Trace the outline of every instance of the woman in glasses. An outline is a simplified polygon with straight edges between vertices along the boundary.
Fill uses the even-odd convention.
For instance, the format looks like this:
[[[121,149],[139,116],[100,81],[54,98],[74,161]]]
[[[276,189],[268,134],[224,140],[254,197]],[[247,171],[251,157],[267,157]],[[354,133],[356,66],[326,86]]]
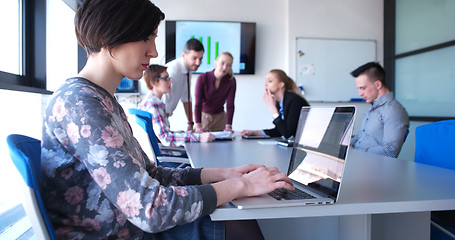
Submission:
[[[214,136],[208,132],[201,133],[181,132],[174,132],[170,130],[170,124],[165,109],[165,105],[161,98],[165,93],[169,93],[172,82],[167,71],[166,72],[167,67],[153,64],[148,66],[147,70],[144,73],[143,78],[147,87],[150,91],[146,97],[140,105],[139,109],[147,111],[151,113],[153,121],[153,127],[155,134],[164,146],[181,146],[186,142],[206,142],[214,140]]]

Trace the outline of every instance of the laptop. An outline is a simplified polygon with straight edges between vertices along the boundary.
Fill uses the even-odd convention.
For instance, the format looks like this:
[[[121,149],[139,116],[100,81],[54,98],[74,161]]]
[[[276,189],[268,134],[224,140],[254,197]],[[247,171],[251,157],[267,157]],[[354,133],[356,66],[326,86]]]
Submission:
[[[277,207],[308,205],[331,204],[335,203],[338,197],[344,171],[345,163],[349,148],[349,144],[352,134],[356,110],[355,106],[339,106],[333,107],[312,106],[308,107],[302,107],[295,139],[287,173],[297,191],[291,191],[284,189],[280,189],[271,193],[255,197],[245,197],[234,199],[231,203],[236,207],[241,209]],[[276,193],[283,190],[288,193]]]

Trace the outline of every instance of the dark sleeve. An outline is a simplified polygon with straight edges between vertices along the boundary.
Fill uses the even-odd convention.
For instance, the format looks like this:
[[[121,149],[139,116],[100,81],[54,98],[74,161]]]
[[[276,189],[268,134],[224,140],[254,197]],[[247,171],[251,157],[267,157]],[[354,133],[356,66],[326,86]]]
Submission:
[[[227,96],[226,103],[226,124],[232,124],[233,117],[234,113],[234,108],[235,110],[234,104],[236,88],[236,81],[234,77],[233,79],[229,81],[233,81],[231,85],[230,86]]]
[[[186,175],[183,176],[183,180],[186,184],[187,185],[198,185],[202,184],[201,181],[201,172],[202,168],[189,168],[189,170]]]
[[[275,128],[269,129],[264,129],[262,130],[266,133],[265,134],[271,137],[278,137],[282,136],[282,135],[278,129],[277,128],[275,122],[275,120],[280,119],[281,119],[281,114],[280,116],[276,118],[273,122],[275,124]]]
[[[195,186],[200,192],[202,196],[203,202],[202,214],[200,215],[207,215],[213,213],[217,206],[217,199],[216,192],[212,185],[208,184],[203,184],[205,185],[199,185]]]
[[[158,176],[162,179],[163,185],[168,186],[176,185],[181,186],[186,186],[190,185],[198,190],[202,197],[202,215],[207,215],[212,213],[216,209],[217,205],[217,199],[216,192],[211,184],[206,184],[202,185],[201,178],[201,172],[202,168],[192,168],[188,167],[184,169],[178,168],[166,168],[158,167],[156,173],[154,177]]]
[[[297,127],[300,114],[301,107],[305,106],[309,106],[308,102],[302,97],[294,93],[290,92],[286,92],[284,97],[283,104],[283,108],[284,120],[280,116],[274,119],[273,123],[276,127],[272,129],[264,130],[266,134],[272,137],[276,137],[283,136],[286,138],[288,138],[295,135]]]
[[[204,73],[205,74],[200,74],[198,77],[195,88],[195,95],[194,114],[194,119],[196,123],[201,123],[202,105],[202,104],[204,100],[204,89],[203,91],[205,80],[204,82],[206,74]]]

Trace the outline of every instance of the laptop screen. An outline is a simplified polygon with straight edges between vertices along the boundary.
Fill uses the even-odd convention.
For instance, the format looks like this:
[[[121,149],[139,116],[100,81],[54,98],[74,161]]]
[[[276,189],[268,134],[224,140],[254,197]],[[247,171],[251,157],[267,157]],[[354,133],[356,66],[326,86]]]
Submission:
[[[292,152],[288,175],[292,180],[305,185],[316,191],[332,198],[336,200],[340,184],[354,123],[355,106],[344,106],[342,107],[303,107],[301,110],[297,132]]]

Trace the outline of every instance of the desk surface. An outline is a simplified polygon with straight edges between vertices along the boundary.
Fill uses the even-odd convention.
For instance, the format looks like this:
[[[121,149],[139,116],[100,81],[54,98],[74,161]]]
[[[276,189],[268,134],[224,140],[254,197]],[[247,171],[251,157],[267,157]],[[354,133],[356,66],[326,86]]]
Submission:
[[[453,183],[455,176],[455,171],[417,163],[410,161],[392,158],[351,150],[348,156],[338,201],[334,205],[296,207],[264,208],[241,210],[234,208],[228,204],[219,207],[211,216],[213,220],[252,219],[285,218],[297,217],[330,216],[409,212],[417,212],[437,210],[448,210],[455,209],[455,190]],[[245,140],[238,137],[234,141],[203,143],[187,143],[185,147],[187,151],[192,166],[209,168],[216,167],[233,167],[249,163],[260,164],[278,167],[283,173],[287,170],[292,148],[259,143],[274,140]]]

